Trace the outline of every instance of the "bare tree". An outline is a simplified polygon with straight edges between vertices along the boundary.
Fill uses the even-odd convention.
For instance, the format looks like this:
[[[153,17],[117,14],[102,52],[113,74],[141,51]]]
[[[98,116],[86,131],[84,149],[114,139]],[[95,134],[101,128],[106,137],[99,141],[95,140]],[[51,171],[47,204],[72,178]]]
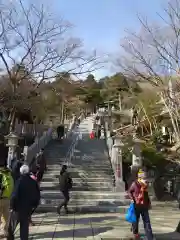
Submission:
[[[147,19],[142,17],[138,17],[141,24],[141,31],[138,33],[131,32],[130,34],[128,31],[128,36],[124,39],[121,45],[125,52],[125,56],[118,60],[119,65],[123,68],[126,73],[135,76],[139,80],[144,80],[150,82],[156,89],[159,94],[167,112],[169,113],[174,131],[176,140],[179,142],[180,140],[180,131],[178,121],[180,119],[179,110],[180,102],[176,92],[172,89],[172,83],[176,82],[177,78],[176,77],[179,73],[180,37],[180,32],[179,28],[180,20],[180,0],[175,0],[169,2],[166,8],[164,9],[165,13],[165,17],[159,16],[161,20],[159,24],[160,25],[150,24]]]
[[[54,77],[58,72],[65,71],[77,75],[95,70],[99,67],[96,53],[88,54],[83,51],[83,46],[80,39],[69,37],[70,35],[71,25],[61,19],[56,22],[52,17],[43,6],[37,8],[34,4],[26,5],[23,0],[17,0],[15,1],[1,1],[0,6],[1,9],[0,14],[0,67],[2,75],[6,75],[6,77],[9,81],[12,89],[12,95],[15,96],[19,85],[25,80],[31,80],[34,84],[34,90],[36,90],[43,81]],[[15,119],[15,105],[13,105],[11,111],[11,126],[10,130],[13,130],[13,127]]]

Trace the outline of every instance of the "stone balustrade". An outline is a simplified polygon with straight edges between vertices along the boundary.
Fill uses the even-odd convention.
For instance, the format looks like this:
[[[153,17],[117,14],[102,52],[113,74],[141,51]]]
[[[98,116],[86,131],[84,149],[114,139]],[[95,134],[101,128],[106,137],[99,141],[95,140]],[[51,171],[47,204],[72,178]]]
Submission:
[[[70,147],[67,153],[65,162],[64,163],[65,165],[70,166],[72,162],[72,160],[74,157],[74,153],[79,140],[80,138],[81,140],[81,136],[79,132],[75,133],[74,139],[71,145],[70,146]]]
[[[25,146],[24,149],[23,153],[25,161],[28,164],[30,164],[33,159],[35,158],[42,148],[46,148],[45,147],[52,139],[54,130],[53,127],[51,127],[45,132],[44,132],[42,136],[38,137],[36,137],[35,142],[30,146],[29,147]],[[69,136],[72,132],[75,126],[75,119],[73,118],[69,126],[68,131],[66,135],[66,137],[70,137]]]
[[[125,190],[125,184],[123,180],[123,176],[122,161],[122,150],[123,144],[120,140],[116,138],[112,138],[110,135],[110,131],[107,130],[107,126],[105,123],[106,146],[107,145],[108,150],[111,163],[114,174],[115,180],[115,185],[116,191],[121,192]]]
[[[34,157],[35,159],[36,155],[40,152],[40,150],[46,146],[52,138],[53,129],[51,128],[49,128],[48,131],[43,133],[43,134],[40,138],[36,138],[34,143],[30,146],[29,147],[25,146],[24,149],[24,153],[23,151],[25,162],[28,164],[30,164]]]
[[[16,121],[15,126],[15,132],[19,135],[28,135],[37,136],[37,135],[41,136],[46,129],[47,131],[47,126],[45,126],[42,124],[28,124],[27,122],[21,123],[17,123]]]

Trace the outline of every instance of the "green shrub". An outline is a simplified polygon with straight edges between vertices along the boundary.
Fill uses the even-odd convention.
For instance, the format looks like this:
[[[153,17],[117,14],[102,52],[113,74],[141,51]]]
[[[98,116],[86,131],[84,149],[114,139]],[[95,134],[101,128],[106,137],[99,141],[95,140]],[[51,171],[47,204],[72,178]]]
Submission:
[[[142,150],[142,156],[144,160],[143,160],[145,165],[148,166],[153,166],[157,168],[159,170],[163,170],[165,166],[166,166],[168,162],[165,158],[163,154],[161,152],[157,152],[157,151],[153,145],[151,146],[149,146],[145,145]]]

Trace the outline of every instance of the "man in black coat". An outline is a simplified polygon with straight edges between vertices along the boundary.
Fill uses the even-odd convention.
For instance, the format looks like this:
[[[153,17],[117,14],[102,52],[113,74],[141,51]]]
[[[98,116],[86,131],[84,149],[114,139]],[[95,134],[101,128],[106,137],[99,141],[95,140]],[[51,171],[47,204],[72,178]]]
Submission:
[[[60,214],[61,209],[64,205],[64,207],[66,214],[68,214],[68,210],[67,206],[69,201],[69,192],[72,187],[72,185],[73,183],[69,173],[67,171],[67,166],[65,165],[63,165],[60,174],[59,182],[60,186],[60,191],[62,192],[64,199],[60,205],[59,205],[57,209],[57,213]]]
[[[12,195],[10,203],[10,207],[11,211],[16,213],[18,217],[18,220],[20,224],[20,239],[23,240],[28,240],[29,230],[29,220],[34,209],[36,209],[39,203],[40,199],[40,190],[38,185],[36,181],[32,179],[30,175],[29,168],[27,165],[23,165],[20,169],[21,176],[20,177],[17,181]]]

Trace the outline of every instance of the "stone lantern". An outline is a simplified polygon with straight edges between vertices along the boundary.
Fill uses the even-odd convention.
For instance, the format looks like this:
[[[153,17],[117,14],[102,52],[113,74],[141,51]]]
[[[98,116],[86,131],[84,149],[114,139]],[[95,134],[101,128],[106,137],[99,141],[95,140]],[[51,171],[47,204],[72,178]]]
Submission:
[[[122,156],[122,149],[124,145],[121,140],[120,138],[115,138],[114,143],[112,150],[112,164],[115,175],[116,185],[116,191],[121,192],[125,190],[125,184],[123,180],[123,173]]]
[[[18,141],[19,137],[16,133],[10,132],[10,134],[6,136],[5,135],[5,140],[6,138],[8,142],[7,142],[6,146],[10,147],[9,148],[8,152],[7,167],[11,167],[11,162],[16,155],[15,152],[18,145]]]

